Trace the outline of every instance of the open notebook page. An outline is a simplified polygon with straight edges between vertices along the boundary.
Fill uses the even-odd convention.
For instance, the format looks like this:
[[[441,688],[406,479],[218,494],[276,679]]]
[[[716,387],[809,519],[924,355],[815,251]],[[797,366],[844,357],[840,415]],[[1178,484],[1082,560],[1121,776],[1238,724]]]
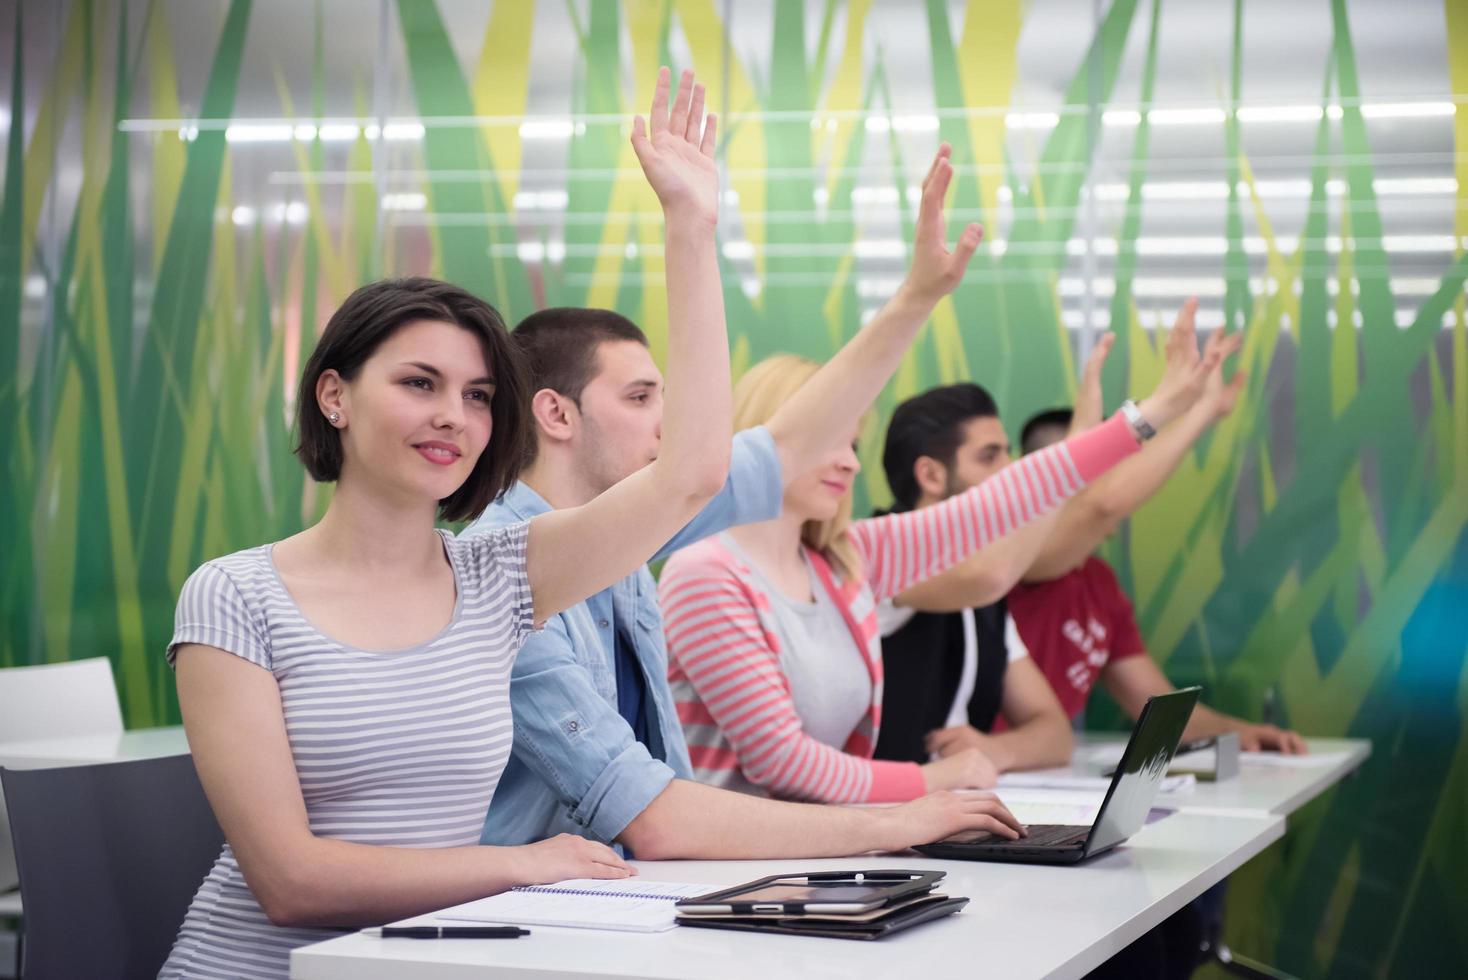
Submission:
[[[656,932],[670,930],[676,925],[674,903],[677,899],[702,895],[718,889],[714,885],[647,881],[633,878],[612,880],[575,879],[542,886],[529,886],[455,906],[437,913],[439,920],[516,925],[534,925],[639,932]]]

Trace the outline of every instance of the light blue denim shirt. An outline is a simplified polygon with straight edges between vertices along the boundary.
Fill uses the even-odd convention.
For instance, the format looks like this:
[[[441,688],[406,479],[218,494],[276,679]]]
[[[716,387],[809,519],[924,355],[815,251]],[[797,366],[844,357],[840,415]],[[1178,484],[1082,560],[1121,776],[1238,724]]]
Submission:
[[[510,692],[514,719],[514,750],[491,803],[481,840],[487,845],[518,845],[569,832],[609,843],[676,778],[693,778],[687,747],[667,680],[667,655],[655,583],[646,565],[631,576],[554,617],[525,641],[513,667]],[[728,480],[719,494],[654,557],[660,557],[732,526],[772,519],[779,514],[783,492],[781,470],[773,439],[763,426],[734,436]],[[644,709],[654,746],[641,744],[618,712],[614,652],[614,623],[624,624],[646,681]],[[552,509],[531,487],[519,482],[493,503],[465,534],[525,520]]]

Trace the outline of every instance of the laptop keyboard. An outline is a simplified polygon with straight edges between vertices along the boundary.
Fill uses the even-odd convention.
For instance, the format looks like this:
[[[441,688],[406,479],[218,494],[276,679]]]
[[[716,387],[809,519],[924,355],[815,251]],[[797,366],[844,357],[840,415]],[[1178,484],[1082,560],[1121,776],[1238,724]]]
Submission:
[[[1027,837],[1011,840],[994,835],[978,838],[974,842],[983,844],[987,847],[999,846],[1028,848],[1041,847],[1075,847],[1083,845],[1092,828],[1072,825],[1029,825]]]

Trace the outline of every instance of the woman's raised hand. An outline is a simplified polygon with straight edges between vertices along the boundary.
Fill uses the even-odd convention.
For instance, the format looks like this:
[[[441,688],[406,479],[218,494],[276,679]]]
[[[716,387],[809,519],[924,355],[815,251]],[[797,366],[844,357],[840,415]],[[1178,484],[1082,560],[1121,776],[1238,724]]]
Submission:
[[[1203,394],[1209,374],[1217,368],[1224,358],[1237,349],[1239,341],[1229,338],[1219,338],[1209,343],[1201,354],[1198,347],[1196,325],[1197,299],[1192,297],[1183,304],[1166,342],[1165,352],[1166,362],[1162,378],[1153,392],[1138,405],[1142,415],[1153,427],[1159,429],[1189,409]]]
[[[934,304],[954,290],[963,277],[969,261],[982,240],[983,232],[981,225],[972,222],[964,228],[954,249],[950,251],[947,245],[944,200],[953,176],[950,144],[942,143],[922,184],[922,193],[914,237],[912,263],[903,287],[919,299]]]
[[[712,227],[717,221],[718,197],[718,176],[714,155],[718,122],[712,112],[704,119],[705,92],[703,85],[695,83],[693,70],[684,70],[670,111],[669,106],[670,70],[664,66],[659,72],[648,120],[639,115],[633,120],[632,145],[647,178],[669,218],[701,221]]]
[[[1102,369],[1115,340],[1115,335],[1108,331],[1097,339],[1085,363],[1075,402],[1069,434],[1075,435],[1100,423],[1104,417],[1102,382]]]

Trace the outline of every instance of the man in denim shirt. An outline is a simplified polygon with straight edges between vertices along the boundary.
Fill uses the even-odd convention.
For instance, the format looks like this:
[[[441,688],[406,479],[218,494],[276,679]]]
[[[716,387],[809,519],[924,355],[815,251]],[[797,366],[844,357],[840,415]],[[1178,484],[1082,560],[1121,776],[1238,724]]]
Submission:
[[[565,832],[624,845],[643,858],[721,858],[843,855],[925,842],[964,825],[1012,835],[1013,818],[995,801],[939,795],[885,811],[788,804],[694,784],[684,736],[666,679],[667,657],[655,584],[646,566],[627,579],[553,618],[525,641],[512,671],[514,748],[488,813],[482,843],[515,846]],[[640,328],[612,311],[562,308],[532,313],[511,335],[530,363],[538,437],[534,458],[514,485],[464,533],[471,534],[588,501],[657,457],[660,436],[662,380]],[[726,486],[660,553],[660,557],[731,526],[777,517],[785,483],[810,469],[852,432],[896,367],[935,304],[955,286],[980,236],[972,225],[952,254],[943,241],[941,202],[951,171],[941,153],[926,184],[911,272],[896,296],[766,425],[736,434]]]

